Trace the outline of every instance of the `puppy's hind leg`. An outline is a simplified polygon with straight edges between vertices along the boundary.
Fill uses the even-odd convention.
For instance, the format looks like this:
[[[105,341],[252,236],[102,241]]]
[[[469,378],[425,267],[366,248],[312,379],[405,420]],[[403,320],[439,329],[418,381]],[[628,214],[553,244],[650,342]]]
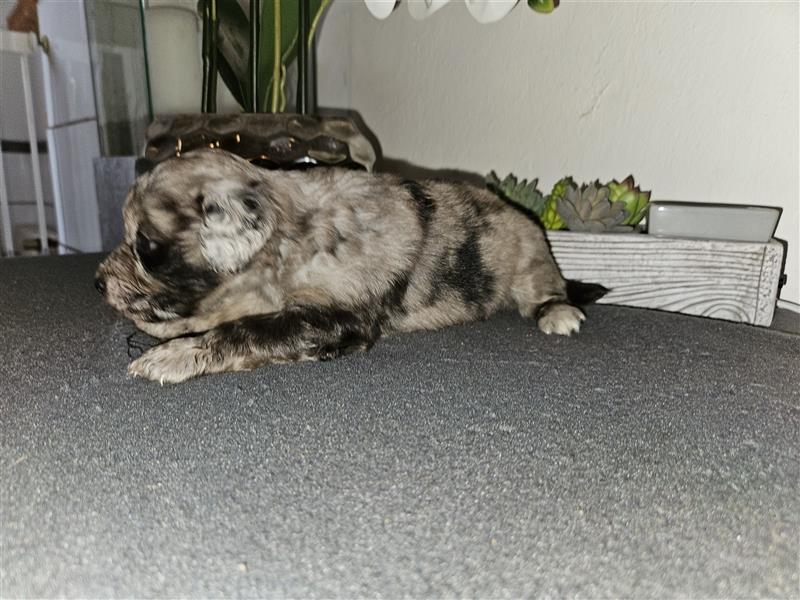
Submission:
[[[579,331],[581,322],[585,320],[585,314],[578,306],[594,302],[609,291],[601,285],[564,280],[553,260],[548,255],[547,259],[535,262],[525,273],[518,276],[512,288],[512,294],[521,314],[526,317],[535,317],[540,330],[547,334],[569,335]]]
[[[359,314],[345,310],[319,307],[298,306],[273,314],[250,316],[222,324],[200,336],[180,338],[168,341],[147,351],[129,366],[129,374],[162,382],[174,383],[207,373],[249,370],[265,364],[319,360],[327,360],[353,352],[368,350],[381,334],[378,319],[372,314]]]

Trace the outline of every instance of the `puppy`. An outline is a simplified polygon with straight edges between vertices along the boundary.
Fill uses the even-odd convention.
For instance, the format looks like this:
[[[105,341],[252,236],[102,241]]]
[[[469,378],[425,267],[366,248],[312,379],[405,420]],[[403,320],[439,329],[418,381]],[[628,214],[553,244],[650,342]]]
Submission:
[[[125,241],[101,263],[94,283],[110,304],[146,333],[165,340],[131,363],[128,373],[162,382],[180,382],[202,374],[252,369],[268,363],[323,360],[370,348],[381,335],[442,327],[486,317],[500,309],[515,306],[523,316],[535,318],[542,332],[567,335],[577,331],[585,317],[578,305],[596,300],[607,291],[602,286],[564,281],[552,257],[543,232],[535,222],[489,191],[465,185],[433,181],[414,182],[394,176],[331,168],[296,171],[266,171],[222,150],[203,150],[163,162],[136,181],[124,204]]]

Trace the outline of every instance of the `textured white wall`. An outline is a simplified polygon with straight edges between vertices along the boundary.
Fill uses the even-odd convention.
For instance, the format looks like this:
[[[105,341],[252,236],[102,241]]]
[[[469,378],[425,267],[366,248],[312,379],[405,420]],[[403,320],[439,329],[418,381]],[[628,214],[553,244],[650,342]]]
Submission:
[[[527,177],[538,176],[544,190],[566,173],[582,180],[620,178],[631,173],[659,199],[780,205],[784,210],[777,236],[789,241],[788,284],[781,297],[797,303],[800,295],[798,204],[800,200],[799,16],[797,2],[565,2],[549,17],[531,12],[522,2],[506,19],[491,25],[477,25],[460,0],[455,0],[425,21],[412,21],[404,5],[384,22],[373,19],[361,0],[335,0],[321,30],[319,91],[321,104],[356,109],[380,140],[384,155],[432,167],[454,167],[486,174],[491,169]]]

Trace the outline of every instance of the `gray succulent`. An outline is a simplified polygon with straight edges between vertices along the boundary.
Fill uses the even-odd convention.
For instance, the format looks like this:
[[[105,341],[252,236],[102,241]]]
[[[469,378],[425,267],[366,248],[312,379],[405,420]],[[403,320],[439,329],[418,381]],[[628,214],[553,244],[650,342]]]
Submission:
[[[579,187],[573,184],[568,188],[564,197],[558,199],[556,208],[558,213],[567,225],[568,229],[573,231],[600,232],[618,232],[631,231],[632,227],[621,225],[628,215],[625,203],[621,201],[612,203],[609,199],[610,189],[596,182],[591,184]]]

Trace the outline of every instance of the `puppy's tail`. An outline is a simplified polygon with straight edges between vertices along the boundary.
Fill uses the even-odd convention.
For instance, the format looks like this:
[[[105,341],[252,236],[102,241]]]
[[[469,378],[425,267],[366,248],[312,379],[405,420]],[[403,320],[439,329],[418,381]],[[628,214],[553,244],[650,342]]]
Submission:
[[[591,283],[586,283],[576,280],[566,280],[566,288],[567,296],[570,303],[577,306],[582,306],[595,302],[607,294],[610,290],[602,285]]]

